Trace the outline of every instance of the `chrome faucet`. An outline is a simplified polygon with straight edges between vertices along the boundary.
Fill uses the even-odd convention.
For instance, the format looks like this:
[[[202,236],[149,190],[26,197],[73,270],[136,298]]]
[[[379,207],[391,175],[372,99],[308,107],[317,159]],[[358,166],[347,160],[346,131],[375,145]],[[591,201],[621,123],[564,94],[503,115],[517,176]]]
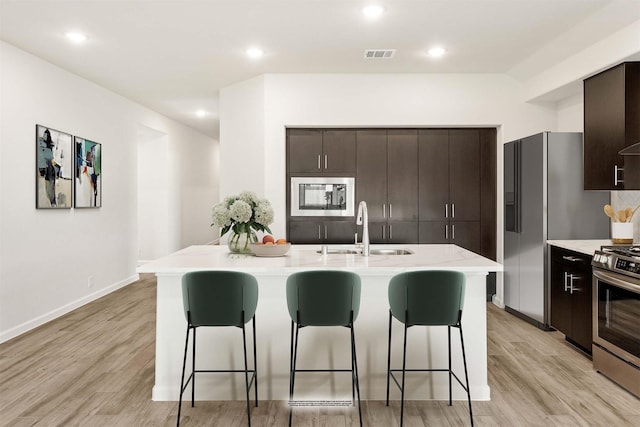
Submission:
[[[356,220],[356,225],[363,225],[362,235],[362,247],[363,245],[362,254],[364,256],[370,256],[370,246],[368,226],[368,216],[367,205],[365,201],[361,201],[359,204]],[[357,233],[356,235],[356,245],[357,243]]]

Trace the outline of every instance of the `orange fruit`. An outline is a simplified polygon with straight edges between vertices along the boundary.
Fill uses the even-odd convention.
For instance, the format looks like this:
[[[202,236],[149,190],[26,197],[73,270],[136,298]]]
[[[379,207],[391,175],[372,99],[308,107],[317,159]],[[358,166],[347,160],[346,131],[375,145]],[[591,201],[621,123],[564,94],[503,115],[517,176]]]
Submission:
[[[262,242],[266,244],[266,243],[270,242],[272,243],[276,240],[270,235],[265,235],[262,240]]]
[[[274,245],[274,242],[273,241],[269,241],[264,243],[266,245]]]
[[[276,240],[276,244],[280,245],[287,244],[287,243],[286,239],[282,238]]]

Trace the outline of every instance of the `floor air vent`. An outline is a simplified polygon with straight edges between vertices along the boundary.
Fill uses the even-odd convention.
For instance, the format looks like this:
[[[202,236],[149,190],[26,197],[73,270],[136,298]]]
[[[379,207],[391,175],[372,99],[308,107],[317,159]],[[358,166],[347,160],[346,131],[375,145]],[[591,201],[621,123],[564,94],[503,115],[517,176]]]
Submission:
[[[396,50],[394,49],[367,49],[364,53],[364,59],[391,59],[394,57]]]

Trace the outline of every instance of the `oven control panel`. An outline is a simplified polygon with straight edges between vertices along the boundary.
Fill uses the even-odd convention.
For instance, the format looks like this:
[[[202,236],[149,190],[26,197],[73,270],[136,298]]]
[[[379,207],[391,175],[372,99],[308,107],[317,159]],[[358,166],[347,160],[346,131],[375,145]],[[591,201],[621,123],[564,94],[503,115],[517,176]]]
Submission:
[[[616,261],[615,270],[632,273],[636,274],[640,274],[640,263],[635,261],[631,261],[626,259],[618,258]]]
[[[629,277],[640,278],[640,256],[637,256],[634,252],[633,256],[628,256],[624,254],[617,253],[613,250],[607,249],[605,250],[595,251],[592,261],[592,267],[618,273]]]

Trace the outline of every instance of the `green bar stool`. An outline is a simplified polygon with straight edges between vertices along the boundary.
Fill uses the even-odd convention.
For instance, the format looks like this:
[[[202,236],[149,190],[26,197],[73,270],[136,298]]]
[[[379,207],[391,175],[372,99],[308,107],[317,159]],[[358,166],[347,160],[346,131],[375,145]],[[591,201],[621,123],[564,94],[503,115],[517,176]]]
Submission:
[[[249,397],[249,390],[253,385],[255,393],[255,406],[258,406],[256,358],[256,341],[255,314],[258,298],[258,287],[257,280],[250,274],[232,271],[197,271],[186,273],[182,278],[182,290],[184,311],[187,322],[187,329],[182,370],[177,426],[180,425],[181,406],[183,394],[190,380],[192,384],[191,406],[194,407],[195,389],[195,373],[216,373],[243,372],[245,377],[248,425],[251,426],[251,419]],[[244,356],[244,370],[196,370],[195,354],[196,350],[196,328],[201,327],[221,327],[224,326],[234,326],[242,329]],[[245,326],[251,319],[253,326],[253,350],[254,368],[249,370],[247,360],[247,348]],[[192,371],[186,382],[184,381],[190,330],[193,331],[192,354]]]
[[[467,393],[470,419],[473,427],[473,419],[464,343],[461,320],[465,290],[465,276],[462,272],[450,271],[415,271],[398,274],[389,281],[388,296],[390,308],[389,317],[389,328],[386,405],[389,406],[389,389],[390,379],[394,380],[401,392],[400,426],[403,426],[404,393],[405,389],[405,371],[414,372],[437,371],[449,373],[449,405],[452,405],[452,378],[453,376]],[[448,369],[406,369],[407,330],[410,326],[448,326]],[[391,353],[392,317],[404,324],[404,336],[402,369],[391,369]],[[465,376],[464,384],[452,370],[451,365],[451,327],[459,328]],[[401,385],[393,373],[402,371]]]
[[[296,372],[351,372],[352,399],[355,401],[357,391],[359,420],[362,427],[362,420],[354,328],[354,322],[358,315],[360,303],[361,285],[360,277],[355,273],[344,271],[321,270],[294,273],[287,278],[286,288],[288,309],[291,321],[290,378],[290,388],[289,427],[292,423],[292,409],[291,405],[294,395],[295,376]],[[350,329],[351,343],[351,369],[297,369],[296,365],[300,329],[308,326],[342,326]]]

